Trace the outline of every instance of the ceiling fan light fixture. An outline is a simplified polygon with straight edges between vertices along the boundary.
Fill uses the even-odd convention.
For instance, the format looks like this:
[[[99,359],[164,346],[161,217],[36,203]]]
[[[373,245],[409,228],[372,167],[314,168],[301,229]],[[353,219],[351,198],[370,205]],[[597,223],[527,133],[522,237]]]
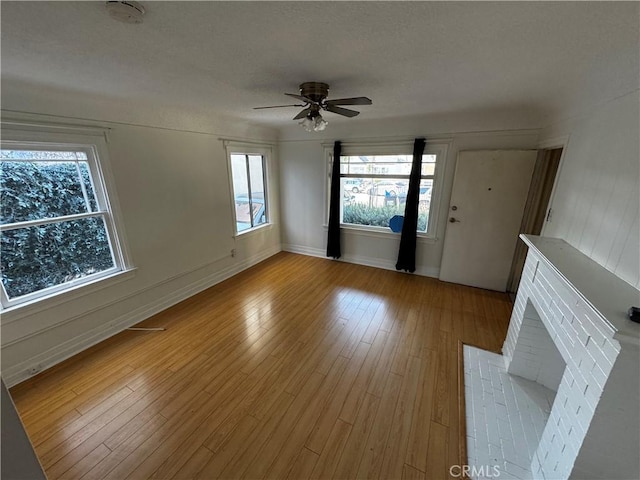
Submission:
[[[314,120],[314,125],[313,130],[316,132],[324,131],[329,123],[320,115],[318,115]]]
[[[307,132],[313,132],[314,121],[309,115],[305,117],[299,122],[299,125],[303,127]]]
[[[312,112],[305,117],[299,124],[308,132],[317,132],[324,131],[329,123],[317,112]]]
[[[367,97],[353,97],[327,100],[327,96],[329,91],[329,84],[318,82],[306,82],[301,84],[299,88],[300,94],[285,93],[286,96],[294,98],[303,103],[294,105],[282,105],[262,107],[254,107],[254,109],[276,108],[294,106],[304,107],[304,109],[294,116],[292,120],[300,120],[299,125],[309,132],[320,132],[325,130],[328,124],[319,112],[322,110],[349,118],[357,116],[360,112],[355,110],[344,108],[340,105],[371,105],[372,101]]]

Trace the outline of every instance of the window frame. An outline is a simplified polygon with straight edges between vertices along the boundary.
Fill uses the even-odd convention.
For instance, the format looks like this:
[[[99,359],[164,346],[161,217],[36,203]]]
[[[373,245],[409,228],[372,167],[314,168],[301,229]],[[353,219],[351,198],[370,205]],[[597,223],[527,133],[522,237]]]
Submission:
[[[96,204],[96,211],[70,215],[19,222],[2,226],[3,230],[58,223],[86,218],[99,218],[103,220],[114,264],[111,268],[76,279],[13,298],[9,297],[1,281],[0,284],[0,309],[5,312],[44,302],[90,285],[95,289],[95,285],[132,270],[130,257],[125,245],[123,228],[118,214],[117,200],[114,205],[114,196],[108,161],[104,129],[87,129],[68,127],[43,126],[39,128],[29,124],[28,128],[13,129],[9,127],[2,129],[2,139],[0,143],[2,149],[42,151],[75,151],[85,153]],[[65,162],[69,160],[45,160]]]
[[[232,216],[234,237],[239,237],[256,231],[261,229],[270,227],[272,224],[271,216],[270,185],[270,177],[269,168],[271,152],[270,148],[248,144],[234,143],[230,142],[226,144],[226,151],[231,203]],[[248,161],[249,156],[261,156],[262,160],[262,167],[264,192],[264,196],[265,222],[259,225],[250,227],[238,232],[237,225],[236,204],[232,162],[231,155],[244,155],[247,168],[248,187],[251,188]],[[251,205],[251,191],[248,192],[250,203],[250,212],[253,212]],[[253,216],[251,213],[251,220],[253,224]]]
[[[435,155],[436,159],[434,171],[432,178],[432,188],[427,227],[427,231],[416,231],[417,237],[429,241],[434,241],[438,239],[438,220],[443,187],[442,184],[449,145],[450,141],[442,140],[436,140],[432,142],[427,142],[423,155]],[[409,141],[404,141],[377,143],[342,143],[341,150],[341,156],[409,155],[413,156],[413,140]],[[340,228],[371,236],[399,236],[400,233],[393,232],[387,227],[342,223],[344,190],[340,181]],[[325,225],[328,224],[330,201],[329,195],[331,184],[333,157],[333,145],[325,145],[325,154],[327,170],[327,179],[325,191],[326,206],[325,211]],[[399,178],[396,174],[357,175],[357,178]],[[340,178],[356,178],[355,174],[341,174]]]

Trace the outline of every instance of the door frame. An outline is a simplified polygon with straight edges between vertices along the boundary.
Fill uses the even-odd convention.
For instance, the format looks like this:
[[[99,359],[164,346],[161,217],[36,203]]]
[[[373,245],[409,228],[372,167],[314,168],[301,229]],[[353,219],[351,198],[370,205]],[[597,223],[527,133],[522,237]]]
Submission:
[[[543,140],[537,144],[538,150],[550,150],[560,148],[562,148],[562,152],[548,203],[546,207],[546,218],[541,231],[540,235],[544,236],[547,226],[553,219],[553,204],[557,190],[558,182],[561,175],[568,147],[569,147],[570,135],[555,137]]]
[[[569,142],[569,135],[564,136],[554,137],[539,142],[537,146],[539,154],[545,151],[561,148],[562,150],[549,199],[545,208],[545,219],[542,225],[540,236],[544,236],[547,226],[553,218],[553,204],[559,179],[561,174],[564,161]],[[513,259],[507,287],[507,292],[514,301],[515,297],[519,285],[521,273],[516,275],[517,264],[519,260],[519,255],[522,255],[520,248],[520,243],[518,243]],[[518,242],[523,241],[519,239]]]

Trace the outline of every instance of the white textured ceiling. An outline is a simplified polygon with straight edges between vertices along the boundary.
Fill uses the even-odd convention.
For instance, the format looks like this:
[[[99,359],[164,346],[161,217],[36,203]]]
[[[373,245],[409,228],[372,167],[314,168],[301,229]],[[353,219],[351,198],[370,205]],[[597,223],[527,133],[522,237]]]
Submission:
[[[296,93],[301,81],[319,81],[331,84],[330,98],[365,95],[373,99],[373,106],[356,107],[363,113],[356,119],[342,119],[329,113],[333,122],[501,109],[526,111],[535,116],[572,112],[638,89],[638,58],[639,4],[610,2],[511,2],[144,2],[147,13],[141,25],[120,24],[109,17],[102,2],[1,2],[1,63],[3,79],[123,99],[224,114],[250,121],[279,126],[288,125],[299,109],[251,110],[255,106],[293,103],[281,93]]]

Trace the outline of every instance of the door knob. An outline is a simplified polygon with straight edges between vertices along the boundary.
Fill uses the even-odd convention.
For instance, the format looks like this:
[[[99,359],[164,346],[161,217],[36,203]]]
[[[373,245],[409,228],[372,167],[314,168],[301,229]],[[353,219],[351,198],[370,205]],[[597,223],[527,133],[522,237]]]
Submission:
[[[450,223],[454,223],[459,222],[461,221],[453,217],[450,217],[449,220]]]

